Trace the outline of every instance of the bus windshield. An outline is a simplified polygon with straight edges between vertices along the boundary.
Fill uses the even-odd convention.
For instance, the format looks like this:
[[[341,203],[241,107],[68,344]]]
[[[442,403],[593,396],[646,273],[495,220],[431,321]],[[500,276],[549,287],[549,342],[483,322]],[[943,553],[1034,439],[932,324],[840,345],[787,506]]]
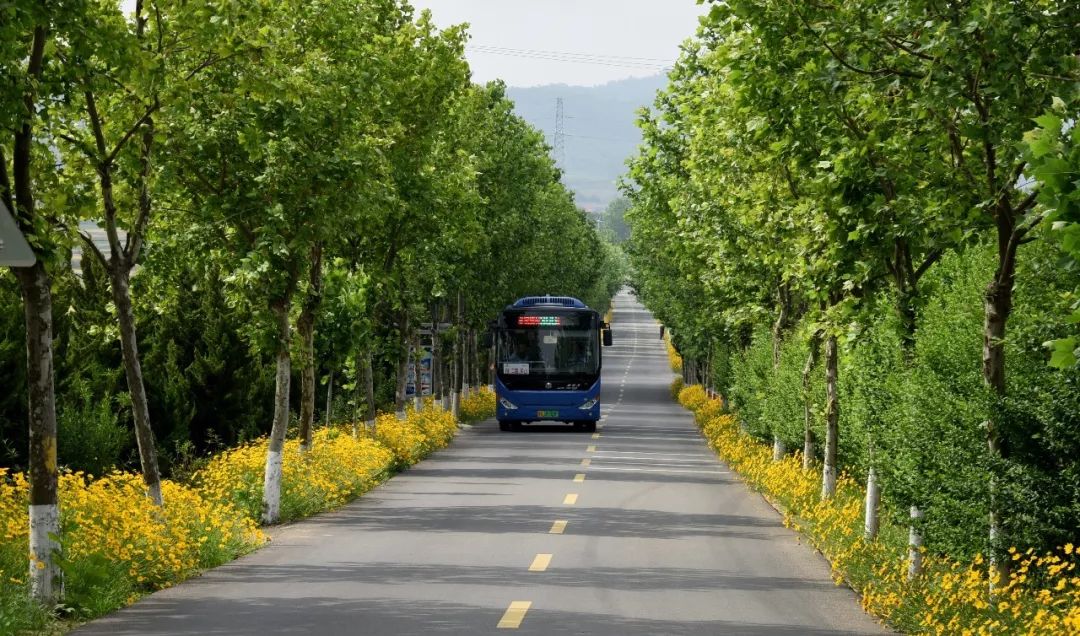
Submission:
[[[505,317],[505,325],[499,332],[497,343],[497,370],[504,381],[522,380],[529,384],[537,380],[559,379],[584,381],[586,376],[597,376],[600,367],[599,334],[590,313],[563,313],[559,315],[543,315],[532,312],[516,313]]]

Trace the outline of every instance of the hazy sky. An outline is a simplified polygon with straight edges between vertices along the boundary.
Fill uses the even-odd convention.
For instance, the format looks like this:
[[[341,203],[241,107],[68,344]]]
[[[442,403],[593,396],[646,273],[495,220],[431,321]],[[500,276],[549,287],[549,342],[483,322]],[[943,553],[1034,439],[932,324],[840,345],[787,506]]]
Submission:
[[[708,9],[693,0],[410,0],[417,9],[430,9],[437,24],[442,27],[469,22],[471,38],[466,53],[476,82],[502,78],[509,86],[529,86],[558,83],[588,86],[628,77],[641,77],[660,73],[677,58],[679,43],[695,33],[698,17]]]

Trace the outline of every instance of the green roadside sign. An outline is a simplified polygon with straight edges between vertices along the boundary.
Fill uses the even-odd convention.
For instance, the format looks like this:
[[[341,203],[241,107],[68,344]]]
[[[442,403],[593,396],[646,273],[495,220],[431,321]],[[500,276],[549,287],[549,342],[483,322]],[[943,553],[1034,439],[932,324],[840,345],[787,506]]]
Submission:
[[[23,235],[13,217],[5,205],[0,201],[0,266],[27,267],[34,265],[36,261],[36,256]]]

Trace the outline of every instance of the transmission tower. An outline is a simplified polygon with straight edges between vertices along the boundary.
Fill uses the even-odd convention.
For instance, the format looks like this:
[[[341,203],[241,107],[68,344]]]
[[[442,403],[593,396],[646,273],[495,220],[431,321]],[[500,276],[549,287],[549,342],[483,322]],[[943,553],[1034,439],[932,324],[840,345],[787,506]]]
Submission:
[[[553,145],[553,151],[555,162],[559,168],[565,169],[565,142],[564,119],[564,111],[563,98],[559,97],[556,100],[555,127]]]

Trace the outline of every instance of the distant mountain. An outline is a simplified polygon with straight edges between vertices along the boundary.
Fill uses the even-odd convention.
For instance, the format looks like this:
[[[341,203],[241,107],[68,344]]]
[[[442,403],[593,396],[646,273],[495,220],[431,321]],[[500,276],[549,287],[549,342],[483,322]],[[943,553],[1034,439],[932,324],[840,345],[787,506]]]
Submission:
[[[666,76],[659,75],[645,78],[622,80],[594,87],[551,85],[524,88],[508,87],[507,94],[515,103],[515,111],[531,124],[544,131],[549,144],[553,145],[557,97],[562,97],[564,106],[565,156],[564,181],[575,193],[577,204],[596,213],[618,196],[616,181],[626,170],[625,161],[635,153],[640,140],[640,133],[635,124],[636,112],[640,107],[652,105],[656,91],[667,85]]]

